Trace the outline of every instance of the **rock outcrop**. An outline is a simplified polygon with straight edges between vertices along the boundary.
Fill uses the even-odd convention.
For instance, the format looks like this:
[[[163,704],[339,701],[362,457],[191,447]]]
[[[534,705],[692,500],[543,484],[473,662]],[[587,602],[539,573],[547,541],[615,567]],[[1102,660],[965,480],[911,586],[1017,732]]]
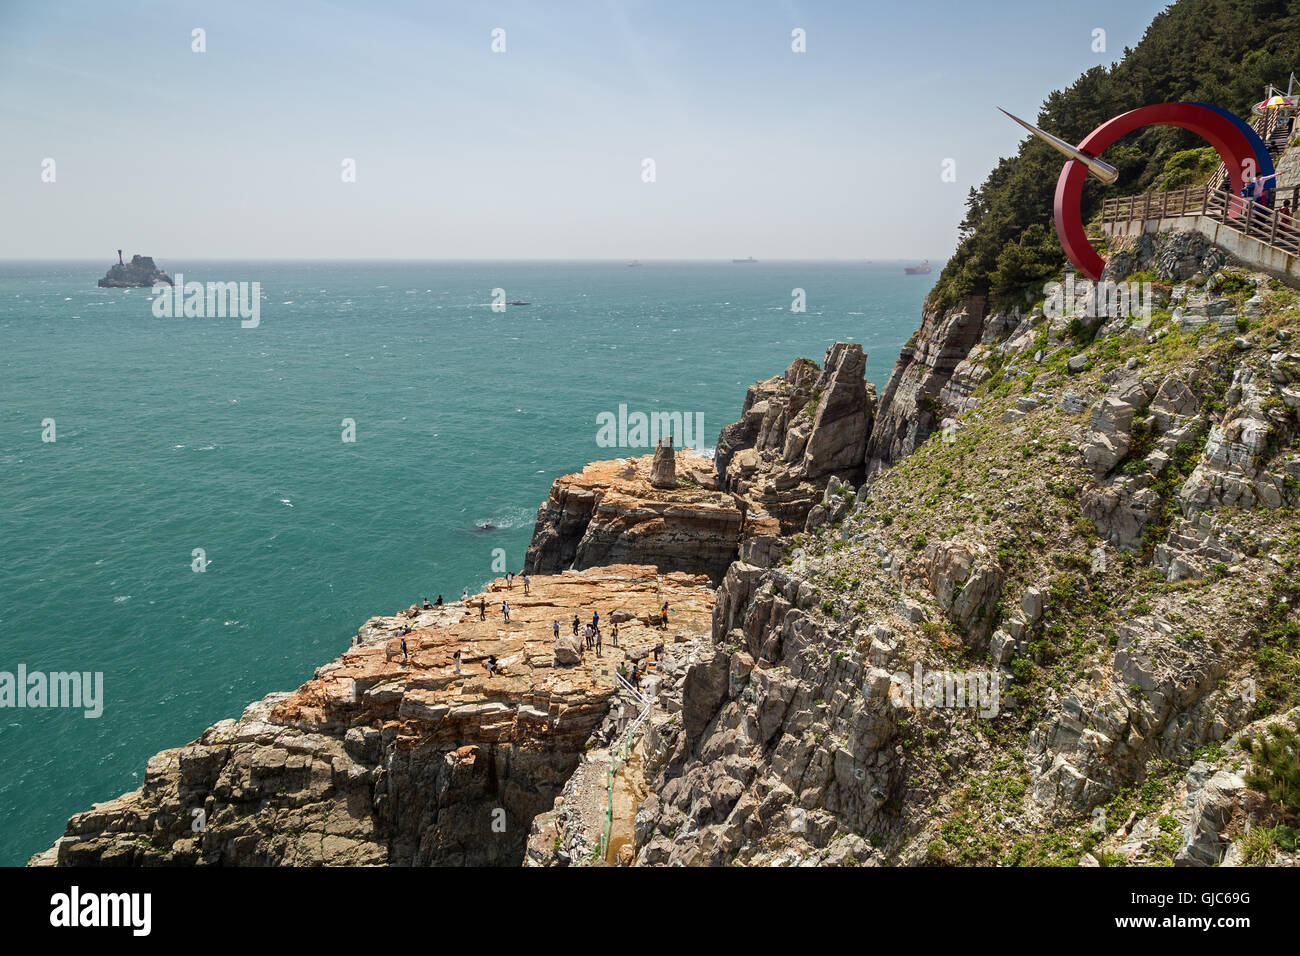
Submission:
[[[920,329],[903,348],[880,398],[879,408],[865,453],[867,471],[874,473],[911,453],[932,433],[939,428],[944,416],[940,395],[975,345],[981,341],[985,327],[982,300],[970,299],[954,308],[942,312],[926,304]],[[970,378],[979,378],[972,367],[967,374]]]
[[[529,595],[498,580],[484,596],[492,613],[480,621],[477,602],[372,619],[360,629],[351,647],[295,692],[273,694],[247,708],[239,720],[221,720],[190,745],[160,752],[148,762],[142,788],[76,815],[54,847],[31,862],[46,865],[519,865],[533,816],[549,809],[582,758],[587,740],[603,721],[617,692],[616,668],[644,660],[657,643],[707,631],[714,598],[705,578],[634,566],[613,566],[585,572],[533,577]],[[556,662],[552,627],[557,619],[566,634],[573,614],[589,620],[593,611],[623,618],[616,648],[607,634],[602,658],[579,646],[572,667]],[[672,608],[672,631],[652,626],[664,601]],[[500,601],[511,604],[510,622],[501,621]],[[484,667],[495,656],[496,674]],[[453,653],[462,654],[458,674]]]
[[[735,496],[746,514],[747,537],[789,534],[803,529],[813,508],[820,503],[832,478],[854,487],[864,479],[866,442],[875,416],[875,390],[865,379],[865,356],[859,344],[836,343],[827,353],[823,369],[807,358],[794,361],[783,375],[759,382],[748,388],[740,420],[724,428],[719,437],[716,460],[719,486]]]
[[[652,460],[650,479],[651,485],[658,489],[674,489],[678,486],[675,464],[675,455],[673,449],[672,436],[660,439]]]
[[[804,529],[811,512],[824,501],[829,486],[851,497],[865,475],[864,452],[874,413],[874,389],[865,380],[865,356],[860,346],[837,342],[827,353],[824,369],[807,359],[796,360],[784,374],[749,387],[740,421],[721,429],[715,462],[686,449],[673,453],[670,442],[657,448],[654,456],[590,463],[582,472],[557,479],[540,511],[524,565],[531,573],[554,573],[614,562],[653,564],[663,569],[705,573],[718,582],[736,558],[769,563],[779,537]]]
[[[160,284],[172,285],[173,281],[170,276],[158,269],[151,257],[136,254],[128,264],[114,264],[97,284],[103,288],[150,288]]]
[[[533,537],[525,557],[525,570],[532,574],[555,574],[568,569],[580,570],[607,564],[630,563],[656,565],[664,572],[679,571],[705,574],[717,581],[735,558],[742,531],[743,514],[731,495],[713,489],[713,462],[689,449],[677,450],[672,470],[676,477],[673,487],[657,487],[654,480],[655,456],[590,463],[581,472],[556,479],[539,511]],[[661,481],[669,469],[661,461],[659,471]]]

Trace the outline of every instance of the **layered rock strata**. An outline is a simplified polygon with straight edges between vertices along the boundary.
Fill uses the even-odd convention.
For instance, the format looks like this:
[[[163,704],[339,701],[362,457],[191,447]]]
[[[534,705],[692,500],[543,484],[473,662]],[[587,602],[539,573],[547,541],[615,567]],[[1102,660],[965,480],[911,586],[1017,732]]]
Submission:
[[[480,621],[477,600],[432,611],[373,618],[360,628],[351,647],[295,692],[272,694],[248,707],[239,720],[221,720],[189,745],[160,752],[147,763],[143,787],[75,815],[54,847],[32,859],[38,865],[518,865],[534,814],[548,810],[579,763],[586,741],[605,718],[617,688],[616,667],[645,659],[656,643],[707,630],[714,598],[705,578],[637,566],[609,566],[598,570],[532,578],[529,596],[499,580],[483,596],[490,612]],[[568,634],[574,614],[588,621],[596,610],[607,624],[603,656],[583,648],[574,666],[556,664],[553,622]],[[664,602],[671,606],[671,632],[656,626]],[[620,620],[619,647],[611,647],[608,623]],[[499,672],[490,675],[483,664],[495,655]],[[501,601],[510,603],[510,622],[503,621]],[[459,675],[452,657],[457,650],[462,656]]]
[[[673,453],[669,447],[651,456],[590,463],[581,472],[557,478],[539,511],[534,534],[526,554],[525,569],[531,574],[554,574],[566,570],[620,563],[652,564],[664,571],[703,573],[717,581],[735,556],[742,531],[743,515],[732,496],[713,489],[712,461],[687,448]],[[672,471],[676,479],[674,487],[661,487],[655,483],[656,459],[665,453],[674,456]],[[669,469],[661,459],[658,465],[661,485]]]
[[[833,481],[842,486],[861,483],[865,473],[865,449],[875,410],[874,388],[865,381],[865,356],[860,345],[837,343],[828,351],[823,369],[807,358],[796,360],[784,374],[749,386],[740,420],[722,429],[714,462],[688,449],[673,452],[670,444],[649,456],[588,464],[581,472],[557,479],[540,511],[524,567],[534,574],[622,561],[655,564],[662,569],[699,572],[719,582],[731,562],[739,558],[769,563],[778,538],[803,529]]]

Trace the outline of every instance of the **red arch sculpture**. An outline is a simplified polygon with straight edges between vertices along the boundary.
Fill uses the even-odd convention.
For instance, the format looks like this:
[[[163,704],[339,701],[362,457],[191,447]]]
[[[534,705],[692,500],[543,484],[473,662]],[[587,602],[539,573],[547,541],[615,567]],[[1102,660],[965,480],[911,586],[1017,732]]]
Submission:
[[[1215,148],[1225,163],[1230,174],[1234,194],[1239,194],[1244,182],[1242,170],[1247,161],[1253,161],[1260,176],[1272,173],[1272,163],[1266,147],[1251,128],[1225,111],[1200,103],[1164,103],[1138,108],[1113,118],[1095,129],[1078,144],[1078,149],[1095,157],[1123,135],[1148,125],[1173,125],[1197,134]],[[1059,179],[1055,195],[1054,212],[1058,236],[1066,255],[1082,274],[1095,281],[1100,280],[1105,261],[1092,247],[1086,235],[1080,209],[1082,190],[1089,169],[1081,162],[1072,159],[1065,164]]]

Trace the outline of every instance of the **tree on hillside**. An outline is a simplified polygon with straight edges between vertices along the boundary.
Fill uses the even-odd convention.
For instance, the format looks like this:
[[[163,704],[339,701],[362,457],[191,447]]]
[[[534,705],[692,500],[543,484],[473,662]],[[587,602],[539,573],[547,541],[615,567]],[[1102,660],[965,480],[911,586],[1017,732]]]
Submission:
[[[1073,143],[1112,116],[1148,104],[1170,101],[1199,101],[1221,106],[1245,117],[1269,82],[1283,82],[1291,71],[1300,69],[1300,0],[1180,0],[1155,17],[1140,42],[1117,63],[1088,70],[1066,90],[1049,93],[1037,118],[1038,126]],[[955,251],[931,293],[931,303],[943,308],[970,294],[1014,295],[1036,287],[1063,268],[1065,259],[1054,232],[1052,201],[1063,158],[1037,138],[1027,137],[1015,157],[1001,160],[980,187],[968,196]],[[1090,179],[1083,192],[1084,221],[1096,214],[1105,195],[1127,195],[1142,192],[1186,169],[1193,161],[1186,153],[1206,146],[1198,137],[1174,127],[1151,127],[1126,136],[1106,150],[1105,159],[1120,170],[1119,182],[1107,188]]]

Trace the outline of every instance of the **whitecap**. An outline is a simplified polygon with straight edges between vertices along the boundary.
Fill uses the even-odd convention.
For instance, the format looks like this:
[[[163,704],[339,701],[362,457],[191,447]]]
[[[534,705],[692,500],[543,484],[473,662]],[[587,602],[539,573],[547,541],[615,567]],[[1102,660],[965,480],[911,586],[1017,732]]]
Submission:
[[[125,595],[121,596],[114,597],[114,603],[120,604],[129,601],[131,597],[130,595]]]
[[[279,499],[281,503],[291,508],[293,507],[291,500],[286,498],[287,499]]]

